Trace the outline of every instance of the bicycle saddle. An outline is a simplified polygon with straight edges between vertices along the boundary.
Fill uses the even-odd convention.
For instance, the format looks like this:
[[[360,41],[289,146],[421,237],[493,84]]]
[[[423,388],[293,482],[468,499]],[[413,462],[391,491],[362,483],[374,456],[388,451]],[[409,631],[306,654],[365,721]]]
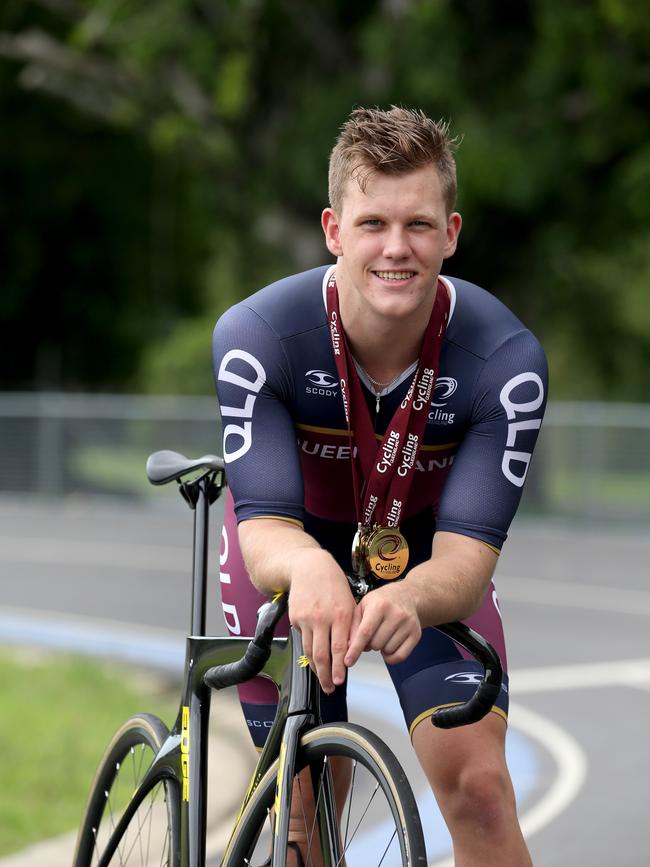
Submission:
[[[216,455],[204,455],[196,459],[189,459],[177,452],[170,450],[161,450],[150,455],[147,461],[146,468],[147,477],[153,485],[162,485],[181,478],[188,473],[201,469],[224,470],[224,460]]]

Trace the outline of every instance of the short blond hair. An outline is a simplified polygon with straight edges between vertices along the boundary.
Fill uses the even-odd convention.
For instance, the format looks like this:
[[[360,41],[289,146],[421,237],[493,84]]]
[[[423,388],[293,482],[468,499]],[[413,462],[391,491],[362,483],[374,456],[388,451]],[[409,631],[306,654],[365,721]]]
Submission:
[[[434,165],[439,174],[447,215],[453,211],[457,195],[456,166],[453,152],[459,141],[450,137],[448,123],[441,121],[435,122],[420,110],[392,106],[389,110],[358,108],[354,110],[342,127],[330,156],[328,181],[330,206],[340,213],[346,183],[352,177],[364,191],[371,176],[376,173],[399,175],[427,165]]]

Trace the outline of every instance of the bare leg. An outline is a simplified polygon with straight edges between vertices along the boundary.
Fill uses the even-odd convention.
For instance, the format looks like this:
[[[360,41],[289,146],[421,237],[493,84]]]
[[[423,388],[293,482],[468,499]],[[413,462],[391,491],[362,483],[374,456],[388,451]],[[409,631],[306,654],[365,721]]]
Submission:
[[[315,808],[310,771],[306,769],[299,774],[294,783],[292,799],[289,839],[298,843],[305,864],[309,867],[321,867],[322,859],[319,844],[318,830],[315,823]],[[351,774],[351,763],[349,759],[335,757],[330,761],[337,807],[340,818],[350,784]],[[293,867],[297,862],[296,855],[290,852],[287,861],[288,867]]]
[[[413,734],[413,745],[435,795],[452,837],[456,867],[533,867],[518,821],[513,788],[505,760],[505,720],[492,711],[480,723],[451,730],[436,729],[427,719],[418,725]]]

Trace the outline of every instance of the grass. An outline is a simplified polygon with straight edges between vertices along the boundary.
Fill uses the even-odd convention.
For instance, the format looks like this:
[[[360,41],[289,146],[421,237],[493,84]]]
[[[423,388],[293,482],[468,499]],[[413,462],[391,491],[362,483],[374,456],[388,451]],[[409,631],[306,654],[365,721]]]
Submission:
[[[71,468],[76,478],[91,486],[91,488],[114,494],[151,495],[152,490],[145,473],[145,465],[147,454],[142,448],[124,446],[120,447],[111,447],[88,445],[75,449],[70,458]]]
[[[91,781],[106,744],[119,724],[130,715],[145,710],[159,715],[170,726],[176,713],[176,698],[155,674],[150,678],[135,675],[126,669],[83,659],[28,653],[3,651],[0,655],[0,740],[3,745],[3,785],[0,789],[0,856],[16,851],[31,843],[75,829],[79,823]]]
[[[642,473],[604,473],[586,472],[580,473],[576,471],[572,474],[566,473],[562,474],[556,473],[552,487],[553,494],[558,500],[569,499],[575,500],[588,499],[593,503],[594,499],[603,506],[613,509],[618,506],[633,507],[650,503],[650,475]]]

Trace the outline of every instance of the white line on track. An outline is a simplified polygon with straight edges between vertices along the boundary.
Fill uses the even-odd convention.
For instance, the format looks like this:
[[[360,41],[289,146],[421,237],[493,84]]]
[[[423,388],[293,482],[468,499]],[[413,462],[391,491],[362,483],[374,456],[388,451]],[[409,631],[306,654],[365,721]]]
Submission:
[[[557,769],[557,773],[552,783],[539,800],[519,819],[524,836],[528,838],[543,828],[556,818],[576,797],[585,781],[588,767],[586,755],[576,740],[562,728],[547,718],[516,703],[510,703],[509,722],[524,734],[540,744],[554,759]],[[454,858],[447,858],[441,861],[436,861],[432,867],[454,867]]]
[[[510,673],[510,693],[519,696],[530,693],[547,692],[594,688],[629,686],[645,688],[650,685],[650,658],[636,659],[530,668],[516,670]]]
[[[111,541],[79,540],[48,538],[31,539],[18,537],[0,536],[0,562],[7,564],[14,563],[23,563],[74,566],[90,566],[94,568],[104,566],[114,569],[118,568],[187,573],[189,559],[189,548],[184,546],[162,545],[149,545],[137,543],[122,543],[118,545]]]
[[[549,719],[517,703],[511,703],[509,717],[511,722],[518,730],[544,746],[553,758],[557,767],[557,774],[552,784],[537,803],[522,816],[520,821],[523,833],[528,838],[547,825],[567,807],[577,795],[586,779],[588,763],[586,755],[577,740],[564,729]]]
[[[544,579],[525,578],[499,574],[496,579],[497,590],[504,601],[511,600],[560,607],[571,607],[589,610],[604,611],[611,613],[631,615],[650,616],[650,592],[595,584]]]

